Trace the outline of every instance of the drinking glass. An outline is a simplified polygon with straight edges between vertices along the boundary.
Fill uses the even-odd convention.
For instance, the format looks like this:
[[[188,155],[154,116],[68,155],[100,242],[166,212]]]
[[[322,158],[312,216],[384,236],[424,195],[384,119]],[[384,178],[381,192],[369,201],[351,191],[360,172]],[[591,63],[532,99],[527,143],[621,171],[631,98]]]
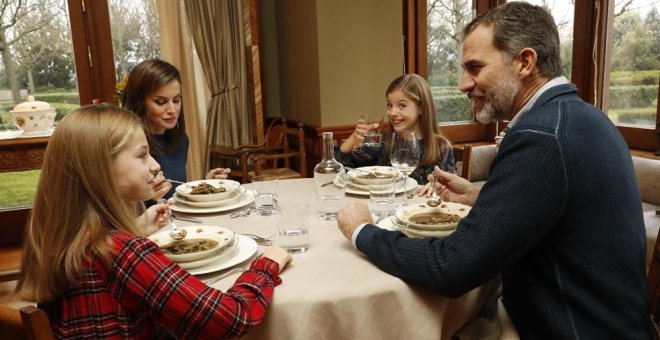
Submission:
[[[278,234],[277,244],[281,247],[285,249],[290,253],[301,253],[306,251],[308,247],[309,237],[309,204],[305,203],[292,203],[287,202],[279,205],[277,214]]]
[[[419,142],[414,131],[404,131],[402,132],[394,132],[392,136],[392,145],[390,153],[390,161],[393,167],[404,174],[404,181],[403,185],[404,191],[404,197],[403,204],[404,206],[408,205],[408,201],[406,183],[409,175],[415,170],[419,163],[420,153],[420,149]]]
[[[371,212],[376,215],[376,223],[388,216],[392,213],[395,208],[395,190],[397,178],[395,177],[368,181],[368,187],[369,185],[370,204],[369,204]]]
[[[255,193],[255,201],[256,211],[259,215],[266,216],[272,215],[277,212],[278,202],[278,194],[277,190],[278,180],[277,176],[271,176],[259,175],[252,178],[253,189]]]

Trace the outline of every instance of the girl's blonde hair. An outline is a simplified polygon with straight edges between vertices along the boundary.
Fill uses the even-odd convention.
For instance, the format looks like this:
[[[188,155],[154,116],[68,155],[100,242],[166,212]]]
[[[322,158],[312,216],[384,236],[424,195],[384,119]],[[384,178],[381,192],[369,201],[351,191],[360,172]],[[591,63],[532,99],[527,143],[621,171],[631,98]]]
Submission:
[[[393,80],[386,90],[386,96],[395,91],[402,91],[409,99],[413,100],[421,111],[421,114],[418,119],[418,124],[423,136],[423,141],[425,153],[424,158],[420,160],[420,165],[428,166],[434,164],[440,159],[445,159],[451,146],[450,140],[443,136],[438,126],[435,107],[429,86],[425,79],[416,74],[405,74]]]
[[[107,236],[108,231],[114,229],[137,234],[136,225],[139,203],[129,202],[122,199],[111,174],[111,165],[135,131],[143,129],[140,119],[133,112],[117,107],[92,105],[80,108],[68,114],[57,126],[50,138],[46,152],[30,219],[28,223],[24,243],[24,253],[17,288],[18,296],[24,300],[42,302],[51,301],[71,287],[82,273],[87,264],[86,250],[94,251],[109,267],[111,263],[112,246]]]

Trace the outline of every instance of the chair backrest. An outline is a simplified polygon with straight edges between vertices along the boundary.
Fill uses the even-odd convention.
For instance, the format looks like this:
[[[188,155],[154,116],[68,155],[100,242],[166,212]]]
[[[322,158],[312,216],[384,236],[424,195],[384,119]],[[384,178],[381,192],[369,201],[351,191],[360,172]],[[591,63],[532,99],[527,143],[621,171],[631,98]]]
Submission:
[[[487,145],[472,146],[470,157],[470,173],[469,180],[472,182],[480,182],[485,181],[488,179],[490,167],[494,159],[497,152],[496,145],[494,144]]]
[[[19,310],[9,306],[0,305],[0,336],[5,339],[49,340],[54,338],[50,326],[47,314],[42,310],[34,306],[27,306],[23,307]]]
[[[660,231],[656,239],[655,246],[649,268],[648,277],[648,281],[649,303],[651,315],[654,321],[658,322],[660,319]]]
[[[637,183],[640,193],[643,202],[651,203],[656,205],[660,205],[660,160],[634,156],[633,155],[632,159],[636,176]]]
[[[469,144],[465,144],[461,146],[459,145],[453,145],[453,154],[458,173],[462,177],[469,181],[471,172],[471,161],[470,163],[471,156],[471,152],[472,146]]]
[[[304,131],[304,123],[298,123],[296,128],[288,127],[286,118],[280,117],[276,117],[269,126],[264,146],[264,150],[254,150],[249,156],[254,162],[255,174],[259,174],[265,170],[287,169],[287,175],[278,171],[270,174],[284,178],[288,178],[285,176],[306,177],[306,155]],[[291,158],[298,158],[298,164],[299,172],[292,170],[292,165]]]
[[[0,228],[3,232],[3,236],[0,240],[0,247],[9,246],[22,246],[25,228],[31,212],[31,207],[18,207],[20,208],[0,209]]]

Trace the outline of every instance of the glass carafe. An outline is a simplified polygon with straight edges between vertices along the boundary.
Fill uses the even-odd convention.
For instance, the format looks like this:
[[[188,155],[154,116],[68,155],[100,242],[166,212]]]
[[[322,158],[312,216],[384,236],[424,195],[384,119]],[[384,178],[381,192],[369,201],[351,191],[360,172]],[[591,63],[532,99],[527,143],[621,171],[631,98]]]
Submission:
[[[343,207],[344,203],[346,180],[346,176],[343,165],[334,159],[334,148],[333,132],[322,132],[323,142],[323,160],[314,167],[314,178],[319,215],[320,219],[329,221],[336,220],[339,210]]]

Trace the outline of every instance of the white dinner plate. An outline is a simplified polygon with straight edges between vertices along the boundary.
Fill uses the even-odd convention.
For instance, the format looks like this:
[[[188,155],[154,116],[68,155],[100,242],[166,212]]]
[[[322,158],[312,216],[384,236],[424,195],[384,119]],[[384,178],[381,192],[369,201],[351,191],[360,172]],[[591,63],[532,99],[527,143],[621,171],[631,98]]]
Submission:
[[[205,208],[232,204],[237,202],[246,191],[245,187],[241,186],[238,190],[234,190],[234,192],[228,198],[215,201],[192,201],[181,195],[175,192],[173,196],[177,203],[181,203],[191,207],[200,208]]]
[[[258,244],[251,238],[238,234],[236,234],[238,238],[238,243],[236,246],[236,252],[230,257],[220,261],[214,262],[195,268],[189,269],[188,272],[193,275],[200,275],[214,272],[226,269],[241,263],[248,259],[258,251]]]
[[[449,230],[432,231],[426,230],[419,230],[411,228],[407,228],[404,226],[394,224],[393,219],[397,217],[391,216],[380,221],[377,226],[383,229],[390,230],[398,230],[402,232],[409,237],[414,238],[434,237],[439,238],[443,238],[448,236],[455,231],[455,229]]]
[[[361,190],[353,185],[348,185],[346,189],[346,193],[358,195],[369,196],[368,186],[366,186],[366,190]],[[405,188],[410,190],[418,185],[418,182],[414,179],[409,177],[407,179]],[[398,182],[396,185],[396,193],[402,193],[404,190],[403,182]],[[341,184],[339,184],[339,181],[336,177],[333,184],[341,188]]]
[[[213,213],[227,211],[238,208],[242,207],[251,203],[254,201],[254,194],[252,190],[246,190],[244,194],[240,196],[240,200],[234,203],[230,204],[204,208],[192,207],[179,202],[176,202],[174,205],[170,206],[170,209],[177,212],[188,213]]]

